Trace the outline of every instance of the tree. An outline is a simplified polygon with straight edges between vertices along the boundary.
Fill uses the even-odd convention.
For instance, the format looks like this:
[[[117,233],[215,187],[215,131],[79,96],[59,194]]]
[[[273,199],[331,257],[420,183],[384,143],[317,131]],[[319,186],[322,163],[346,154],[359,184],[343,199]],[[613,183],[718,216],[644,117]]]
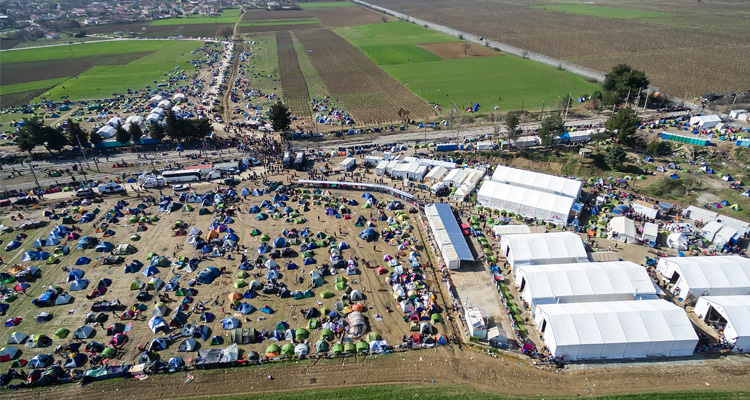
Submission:
[[[273,105],[272,105],[269,111],[269,118],[271,121],[273,129],[278,132],[282,132],[288,130],[291,124],[291,114],[287,106],[280,101],[278,101]]]
[[[115,137],[116,141],[122,144],[126,144],[130,141],[131,137],[130,133],[125,129],[123,127],[120,123],[115,130]]]
[[[549,146],[553,144],[555,136],[565,133],[565,128],[561,117],[559,113],[554,113],[548,117],[543,120],[537,134],[540,138],[544,147]]]
[[[176,139],[181,135],[177,131],[178,129],[176,116],[172,110],[168,110],[165,117],[164,134],[168,137],[172,139]]]
[[[640,122],[640,120],[635,114],[631,108],[622,107],[606,121],[605,126],[606,129],[612,132],[617,132],[618,141],[623,144],[630,145],[634,144],[634,135]]]
[[[629,64],[618,64],[613,67],[610,73],[606,74],[602,87],[606,91],[615,95],[618,103],[630,96],[630,98],[634,98],[640,90],[648,88],[650,82],[643,71],[633,69]]]
[[[627,154],[623,148],[617,144],[613,144],[609,149],[604,155],[604,159],[605,163],[613,169],[617,169],[627,158]]]
[[[103,141],[103,137],[97,132],[92,132],[90,135],[89,140],[91,144],[95,145],[100,143]]]
[[[672,152],[672,147],[670,143],[666,141],[656,139],[652,141],[646,146],[645,151],[648,154],[654,156],[669,156]]]
[[[89,136],[87,132],[82,129],[78,123],[68,119],[67,122],[68,129],[67,134],[67,139],[71,146],[84,146],[89,140]]]
[[[47,150],[50,154],[52,150],[59,151],[63,149],[68,143],[68,139],[62,132],[55,128],[46,125],[43,129],[42,144]]]
[[[233,36],[233,30],[230,26],[226,25],[224,25],[217,29],[216,34],[214,34],[218,37],[222,37],[226,39],[230,38],[229,37]]]
[[[468,55],[468,51],[471,47],[471,44],[468,42],[463,42],[462,44],[462,48],[464,52],[465,56]]]
[[[508,131],[506,136],[511,144],[514,145],[520,136],[521,132],[519,128],[520,123],[520,119],[517,113],[513,112],[509,112],[505,118],[505,124]]]
[[[140,144],[140,141],[144,134],[139,124],[135,123],[131,123],[129,127],[128,132],[134,144]]]
[[[30,155],[35,147],[41,144],[42,130],[44,122],[38,117],[34,116],[34,117],[23,119],[24,124],[19,129],[18,135],[15,141],[16,144],[21,151],[27,151]]]
[[[150,124],[149,129],[150,137],[153,139],[158,140],[162,140],[165,136],[165,131],[164,126],[163,126],[158,122],[155,121]]]

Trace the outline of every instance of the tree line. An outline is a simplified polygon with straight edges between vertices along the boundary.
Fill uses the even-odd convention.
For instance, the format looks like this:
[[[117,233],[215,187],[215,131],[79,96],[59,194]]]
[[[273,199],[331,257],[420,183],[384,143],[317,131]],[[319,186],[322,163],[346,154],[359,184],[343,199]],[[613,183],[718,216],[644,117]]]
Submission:
[[[88,132],[81,127],[79,123],[69,119],[59,127],[46,126],[43,119],[35,116],[30,118],[23,118],[24,123],[19,129],[15,142],[19,149],[31,154],[36,147],[43,147],[50,153],[63,150],[67,145],[74,146],[84,146],[88,143],[95,145],[101,143],[104,139],[97,131]],[[207,118],[195,119],[186,119],[178,118],[170,109],[166,114],[164,123],[153,121],[148,126],[148,133],[152,139],[159,140],[166,138],[179,142],[189,142],[203,140],[212,133],[213,129],[211,123]],[[114,139],[121,144],[133,143],[138,145],[146,134],[139,124],[129,124],[127,129],[120,123],[115,129]]]

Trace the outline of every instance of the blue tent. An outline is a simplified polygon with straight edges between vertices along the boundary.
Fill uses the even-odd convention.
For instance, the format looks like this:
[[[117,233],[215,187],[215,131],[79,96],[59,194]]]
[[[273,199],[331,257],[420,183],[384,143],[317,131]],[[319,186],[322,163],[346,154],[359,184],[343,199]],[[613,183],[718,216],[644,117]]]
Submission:
[[[108,242],[102,242],[95,247],[95,252],[108,252],[112,251],[113,248],[114,250],[114,246],[112,243]]]
[[[282,237],[277,237],[273,242],[274,247],[277,248],[285,247],[287,242],[285,241],[287,240]]]
[[[264,306],[261,308],[261,312],[263,312],[267,314],[273,314],[274,311],[273,310],[270,306]]]
[[[241,303],[237,308],[238,311],[243,314],[248,314],[255,310],[255,309],[251,304],[247,303]]]
[[[88,280],[86,279],[80,279],[72,282],[70,287],[70,291],[75,291],[84,290],[88,285]]]
[[[371,227],[364,229],[360,232],[359,237],[369,242],[372,241],[376,240],[377,236],[377,232]]]
[[[206,340],[210,337],[211,332],[210,328],[205,325],[201,325],[197,327],[196,327],[195,331],[193,335],[196,338],[200,338],[205,341]]]
[[[159,272],[158,268],[152,265],[150,265],[143,269],[142,273],[143,275],[148,277],[151,276],[158,274]]]
[[[132,260],[125,268],[125,273],[135,273],[140,270],[140,269],[143,265],[143,263],[137,260]]]
[[[221,322],[222,324],[222,328],[225,330],[229,330],[236,329],[240,327],[240,322],[238,319],[231,317],[226,317],[228,318],[224,318]]]
[[[13,240],[6,245],[5,250],[5,251],[9,251],[13,250],[17,248],[21,245],[21,242]]]
[[[197,281],[203,284],[208,284],[212,283],[215,279],[221,275],[221,272],[217,268],[213,267],[208,267],[198,273],[196,277]]]
[[[38,253],[35,251],[28,251],[24,253],[21,259],[21,261],[32,261],[36,260],[37,256]]]
[[[77,265],[85,265],[90,263],[91,261],[91,259],[87,257],[81,257],[77,259],[75,263]]]
[[[289,262],[287,266],[288,269],[290,270],[294,270],[298,269],[298,265],[293,262]]]
[[[79,269],[74,269],[69,272],[66,282],[67,283],[73,282],[80,279],[84,277],[84,271],[83,271]]]
[[[261,211],[260,207],[256,205],[254,205],[249,209],[249,213],[254,214],[260,213]]]
[[[339,250],[343,250],[351,248],[350,247],[348,244],[348,243],[342,241],[342,242],[339,243],[338,248]]]
[[[304,265],[308,265],[315,264],[316,262],[316,260],[312,257],[308,257],[303,260]]]
[[[367,199],[374,198],[374,196],[368,192],[364,192],[362,196],[362,198]]]
[[[246,196],[250,195],[250,191],[249,188],[246,187],[242,189],[240,193],[241,196]]]
[[[266,243],[265,242],[261,242],[261,244],[259,245],[257,250],[258,254],[263,254],[267,253],[270,249],[270,246]]]
[[[215,319],[215,315],[213,313],[209,312],[203,312],[199,318],[199,321],[202,322],[210,323],[211,322]]]

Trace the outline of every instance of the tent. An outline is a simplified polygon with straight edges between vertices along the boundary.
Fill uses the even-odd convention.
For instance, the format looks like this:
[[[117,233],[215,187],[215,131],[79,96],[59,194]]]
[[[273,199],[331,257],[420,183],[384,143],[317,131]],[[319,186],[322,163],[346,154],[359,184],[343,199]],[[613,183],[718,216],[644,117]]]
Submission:
[[[221,322],[222,324],[222,328],[225,330],[231,330],[236,329],[240,327],[240,322],[239,320],[235,318],[227,317],[228,318],[224,318]]]
[[[611,219],[608,224],[608,237],[612,240],[628,244],[632,244],[636,243],[636,231],[634,221],[624,216],[620,216]]]
[[[91,337],[95,334],[95,330],[92,327],[84,325],[77,328],[74,333],[73,336],[74,339],[87,339]]]
[[[269,345],[266,350],[266,356],[269,357],[275,357],[279,356],[281,352],[281,349],[276,343]]]
[[[679,299],[697,299],[702,296],[709,295],[713,296],[744,295],[750,293],[750,259],[738,256],[715,256],[711,257],[662,257],[657,264],[657,270],[665,279],[674,283],[673,291]]]
[[[736,295],[734,296],[702,296],[697,302],[694,311],[699,318],[704,320],[709,326],[713,326],[722,333],[727,342],[734,347],[735,351],[746,351],[750,346],[750,295]]]
[[[8,339],[8,344],[23,344],[29,336],[25,334],[18,332],[12,332]]]
[[[11,346],[8,346],[1,349],[0,350],[0,362],[5,362],[13,360],[17,358],[20,354],[19,350],[15,347]]]
[[[675,249],[681,251],[688,250],[689,240],[685,233],[679,232],[672,232],[667,238],[666,243],[669,248]]]
[[[297,344],[294,348],[294,353],[297,357],[301,357],[300,358],[305,356],[309,353],[309,349],[308,345],[304,343],[299,343],[301,344]]]

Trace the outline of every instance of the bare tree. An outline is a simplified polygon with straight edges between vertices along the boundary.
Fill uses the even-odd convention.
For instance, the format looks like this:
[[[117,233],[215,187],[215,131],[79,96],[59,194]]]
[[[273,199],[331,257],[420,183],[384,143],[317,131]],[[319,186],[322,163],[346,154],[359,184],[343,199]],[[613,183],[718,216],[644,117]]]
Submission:
[[[468,55],[468,51],[471,47],[471,44],[468,42],[464,42],[462,43],[462,47],[465,56]]]
[[[233,36],[233,30],[230,26],[226,25],[225,25],[216,30],[216,37],[224,37],[222,38],[228,39],[229,37]]]

